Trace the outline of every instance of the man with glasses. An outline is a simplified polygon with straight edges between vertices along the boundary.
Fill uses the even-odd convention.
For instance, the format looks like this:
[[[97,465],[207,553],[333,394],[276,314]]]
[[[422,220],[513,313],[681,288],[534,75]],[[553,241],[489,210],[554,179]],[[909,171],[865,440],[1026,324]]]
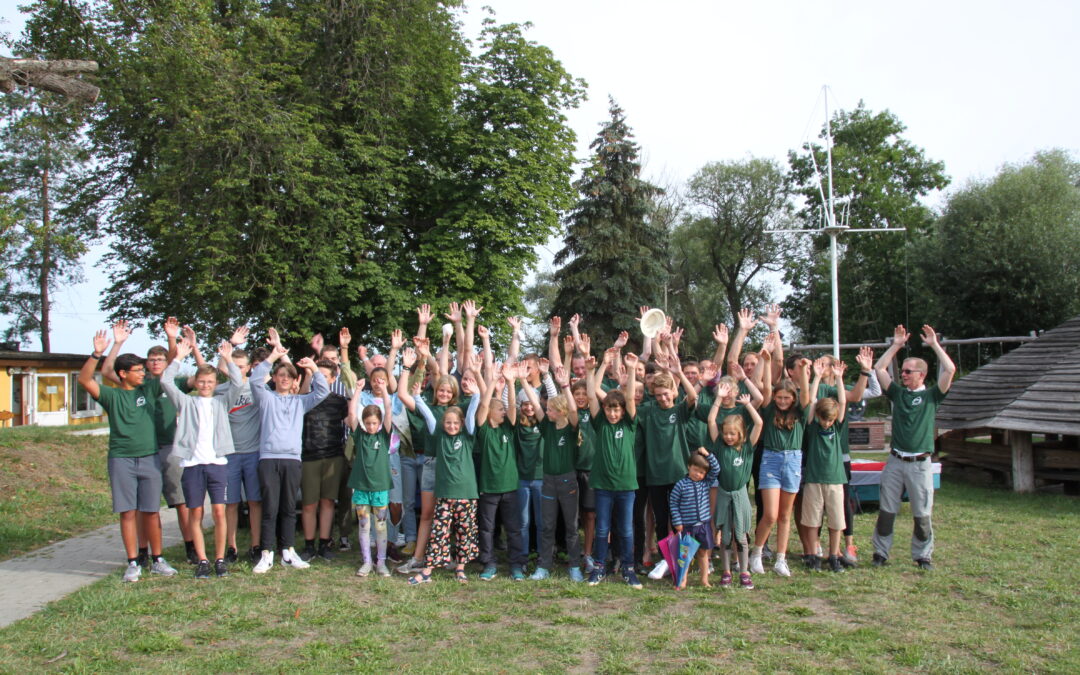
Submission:
[[[939,366],[936,383],[929,388],[924,384],[929,365],[921,358],[908,358],[903,361],[900,373],[902,386],[893,381],[887,369],[897,353],[908,341],[910,335],[902,325],[896,327],[892,343],[875,364],[877,377],[893,407],[891,447],[890,454],[881,476],[878,518],[872,538],[874,550],[873,563],[877,567],[887,564],[892,543],[894,522],[900,508],[903,491],[907,491],[914,520],[911,548],[912,558],[921,570],[930,570],[934,541],[931,520],[934,493],[932,468],[930,458],[934,450],[935,412],[949,390],[956,367],[940,344],[933,328],[928,325],[922,327],[922,340],[937,356]]]
[[[155,423],[155,412],[160,391],[160,381],[146,379],[145,360],[134,354],[123,354],[115,359],[115,370],[119,383],[118,387],[101,387],[94,378],[94,373],[109,343],[105,331],[99,331],[93,339],[93,351],[79,373],[78,382],[107,411],[110,428],[108,466],[114,513],[120,514],[121,533],[128,564],[123,575],[123,582],[137,582],[141,575],[141,567],[137,561],[138,527],[140,521],[152,554],[151,573],[173,577],[177,572],[162,557],[162,537],[159,517],[162,479]]]

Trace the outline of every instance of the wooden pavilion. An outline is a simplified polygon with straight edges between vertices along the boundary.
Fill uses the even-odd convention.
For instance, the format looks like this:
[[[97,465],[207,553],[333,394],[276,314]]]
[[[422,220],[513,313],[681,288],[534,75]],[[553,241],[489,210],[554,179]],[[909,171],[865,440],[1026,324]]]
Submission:
[[[1064,483],[1067,494],[1080,493],[1080,317],[1075,317],[956,381],[937,413],[937,428],[951,431],[939,438],[938,449],[944,461],[983,468],[1010,475],[1013,489],[1018,492],[1034,491],[1037,481]],[[969,438],[990,436],[990,442],[972,442]]]

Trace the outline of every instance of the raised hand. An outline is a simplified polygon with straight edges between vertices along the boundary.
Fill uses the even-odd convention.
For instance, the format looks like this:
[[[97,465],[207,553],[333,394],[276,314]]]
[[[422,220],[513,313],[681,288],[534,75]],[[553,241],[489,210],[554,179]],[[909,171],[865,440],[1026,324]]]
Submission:
[[[273,361],[287,354],[289,350],[285,348],[279,343],[274,345],[269,358]]]
[[[109,340],[105,330],[98,330],[93,337],[93,353],[98,354],[104,354],[109,346]]]
[[[555,381],[559,388],[565,388],[569,386],[569,377],[565,368],[560,365],[556,365],[553,376]]]
[[[462,316],[461,306],[456,302],[451,302],[449,306],[449,312],[444,314],[445,317],[453,323],[460,323]]]
[[[927,346],[932,347],[938,344],[938,339],[935,330],[929,325],[923,325],[921,335],[923,343]]]
[[[736,402],[746,407],[750,407],[752,399],[749,394],[742,394],[736,398]]]
[[[544,358],[540,358],[538,361],[538,369],[541,374],[547,374],[550,369],[550,363],[548,359]]]
[[[166,319],[163,325],[163,329],[167,336],[175,341],[178,336],[180,331],[180,325],[177,318],[169,315]]]
[[[838,386],[843,386],[843,377],[847,368],[847,364],[841,360],[837,360],[832,366],[832,372],[838,379]]]
[[[113,324],[112,328],[113,338],[117,344],[121,344],[131,337],[132,331],[126,320],[120,320]]]
[[[579,341],[578,346],[583,355],[589,357],[591,353],[591,339],[587,333],[581,333]]]
[[[627,353],[623,358],[624,361],[628,370],[636,370],[637,365],[638,361],[638,357],[632,353]]]
[[[568,353],[572,353],[574,349],[575,345],[575,341],[573,335],[567,334],[569,335],[564,336],[564,351]]]
[[[463,309],[466,316],[475,319],[480,314],[484,307],[477,307],[475,301],[471,300],[466,300],[463,304]]]
[[[519,333],[521,329],[521,318],[516,316],[511,316],[506,319],[507,323],[511,326],[514,332]]]
[[[863,371],[871,371],[873,364],[873,349],[867,346],[860,347],[859,355],[856,357],[856,361]]]
[[[361,362],[366,362],[369,356],[368,351],[365,345],[359,345],[357,348],[357,355]]]
[[[735,392],[729,383],[725,382],[719,384],[717,388],[717,398],[723,399],[733,395]]]
[[[196,335],[192,327],[188,325],[184,325],[182,329],[182,333],[185,340],[188,340],[191,344],[193,348],[197,343]]]
[[[354,394],[358,396],[360,392],[362,392],[366,386],[366,378],[360,378],[357,382]]]
[[[571,331],[576,331],[581,321],[581,317],[579,313],[575,313],[569,320],[568,325]]]
[[[629,335],[627,331],[621,331],[618,336],[614,343],[614,347],[620,351],[628,343]]]
[[[238,346],[246,342],[250,331],[247,325],[241,325],[235,329],[228,341],[234,346]]]
[[[411,348],[406,348],[402,355],[402,365],[406,368],[411,369],[415,364],[417,360],[417,351]]]
[[[423,304],[417,308],[418,320],[419,324],[425,326],[429,324],[434,318],[431,308],[429,304]]]
[[[749,332],[756,324],[757,322],[749,308],[744,308],[739,311],[737,318],[738,327],[745,332]]]
[[[226,360],[230,359],[235,347],[233,345],[230,340],[223,340],[219,346],[218,351],[219,356]]]
[[[549,321],[549,329],[552,335],[558,335],[561,331],[561,327],[562,321],[561,317],[557,316],[553,316]]]
[[[712,334],[713,340],[719,345],[726,345],[729,340],[729,330],[725,323],[720,325],[716,325]]]
[[[597,362],[596,358],[592,355],[586,356],[586,365],[587,371],[591,372],[595,369]]]
[[[342,351],[347,353],[349,347],[351,343],[351,334],[348,327],[342,327],[339,331],[339,347]]]
[[[391,334],[391,350],[398,351],[404,346],[405,342],[402,331],[399,329],[395,329]]]
[[[670,344],[672,348],[673,353],[677,354],[679,345],[682,337],[684,333],[684,328],[680,327],[670,335]]]
[[[177,343],[176,350],[176,358],[181,361],[191,354],[193,347],[193,343],[191,342],[186,338]]]
[[[413,344],[415,345],[418,356],[424,358],[431,358],[430,345],[430,339],[426,338],[417,338],[413,337]]]
[[[831,369],[827,363],[826,357],[822,357],[817,359],[813,362],[813,371],[814,375],[820,377],[825,374],[827,369]]]
[[[649,311],[650,307],[646,306],[640,306],[639,309],[639,319],[643,317]]]
[[[268,331],[267,343],[273,347],[277,347],[281,346],[281,342],[279,334],[276,328],[270,327]]]
[[[321,333],[316,333],[311,339],[310,344],[312,349],[314,353],[322,355],[321,354],[324,344],[324,338]]]
[[[296,362],[296,366],[305,370],[310,371],[315,371],[316,367],[315,362],[309,357],[304,357]]]
[[[903,325],[899,325],[894,329],[893,344],[899,346],[905,345],[910,337],[910,335],[906,330]]]
[[[490,335],[489,330],[486,326],[481,325],[477,327],[477,335],[482,339],[480,340],[485,340],[489,339]]]
[[[781,307],[777,304],[771,304],[766,306],[765,314],[759,317],[762,322],[769,326],[770,330],[774,332],[778,330],[778,324],[781,313]]]
[[[702,378],[705,382],[709,382],[713,380],[719,372],[717,366],[711,364],[702,369]]]

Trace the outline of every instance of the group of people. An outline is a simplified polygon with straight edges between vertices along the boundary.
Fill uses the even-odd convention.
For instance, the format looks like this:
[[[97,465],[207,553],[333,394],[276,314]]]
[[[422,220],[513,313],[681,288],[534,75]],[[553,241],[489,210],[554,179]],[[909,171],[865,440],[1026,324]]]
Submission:
[[[160,499],[175,509],[195,577],[226,576],[236,560],[241,501],[249,508],[252,573],[265,574],[276,564],[306,569],[314,558],[333,559],[356,531],[362,564],[355,574],[391,576],[390,560],[413,586],[431,582],[436,568],[447,567],[459,582],[468,582],[467,563],[478,559],[483,581],[500,574],[496,553],[504,537],[510,579],[544,580],[554,572],[556,541],[561,532],[569,579],[594,585],[617,573],[630,587],[641,588],[639,573],[658,579],[674,572],[649,543],[689,534],[699,544],[697,563],[702,585],[710,586],[711,550],[720,549],[720,586],[751,588],[767,557],[777,575],[791,576],[787,555],[793,514],[808,569],[840,571],[857,564],[849,489],[847,404],[885,393],[894,407],[890,455],[882,474],[880,510],[872,538],[875,566],[888,563],[896,515],[905,489],[913,512],[912,560],[930,570],[934,542],[932,529],[934,416],[956,370],[929,325],[921,336],[940,362],[936,384],[927,386],[928,364],[919,358],[904,359],[898,385],[889,374],[892,361],[910,337],[902,325],[875,364],[870,348],[860,350],[855,378],[837,358],[784,354],[775,304],[757,318],[747,309],[738,314],[731,340],[727,326],[716,326],[712,358],[693,361],[680,358],[681,332],[670,324],[644,340],[641,353],[625,352],[630,335],[621,332],[609,349],[595,350],[578,317],[551,320],[547,355],[520,354],[521,320],[510,317],[511,342],[502,362],[495,360],[489,329],[476,323],[482,309],[470,301],[450,305],[438,350],[426,333],[435,316],[428,304],[418,308],[418,330],[410,341],[394,330],[386,356],[357,349],[364,377],[358,378],[349,361],[351,335],[342,328],[337,348],[315,335],[311,354],[292,362],[275,329],[268,329],[267,346],[244,351],[249,329],[241,327],[217,348],[217,364],[206,363],[192,330],[171,317],[163,324],[169,345],[152,347],[146,358],[119,352],[131,332],[124,321],[97,335],[78,381],[110,416],[109,477],[128,562],[122,580],[136,582],[146,567],[155,574],[177,574],[161,554]],[[214,523],[214,557],[208,556],[201,523],[208,495]],[[769,330],[760,351],[743,353],[743,344],[760,320]],[[305,546],[295,546],[297,496]],[[180,364],[193,354],[195,375],[180,376]],[[820,546],[822,527],[828,530],[827,553]],[[775,528],[775,552],[766,546]]]

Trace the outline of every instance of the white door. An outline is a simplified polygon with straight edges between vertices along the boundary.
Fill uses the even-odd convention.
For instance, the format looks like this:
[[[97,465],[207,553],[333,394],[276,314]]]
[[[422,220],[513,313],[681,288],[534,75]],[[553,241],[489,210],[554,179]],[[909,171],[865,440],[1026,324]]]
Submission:
[[[34,423],[43,426],[55,426],[68,424],[67,376],[63,374],[37,374],[36,379],[36,408],[34,418]]]

